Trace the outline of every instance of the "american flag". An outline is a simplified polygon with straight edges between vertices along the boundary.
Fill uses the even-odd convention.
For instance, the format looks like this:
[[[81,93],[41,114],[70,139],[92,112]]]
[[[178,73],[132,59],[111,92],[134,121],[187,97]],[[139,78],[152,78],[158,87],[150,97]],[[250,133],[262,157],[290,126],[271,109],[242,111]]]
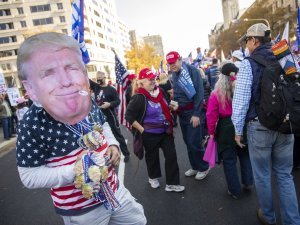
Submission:
[[[161,60],[160,65],[158,72],[159,74],[164,73],[165,73],[163,65],[163,60]]]
[[[125,67],[121,62],[118,56],[115,53],[115,66],[116,76],[117,90],[119,97],[121,101],[120,105],[118,108],[118,117],[120,124],[124,125],[128,128],[130,127],[129,122],[128,124],[124,117],[126,109],[126,101],[125,96],[126,90],[130,83],[130,81],[128,78],[129,73],[128,72]]]
[[[79,42],[81,51],[82,53],[82,58],[85,64],[87,64],[90,60],[88,52],[85,45],[84,38],[84,23],[83,4],[83,0],[75,0],[72,4],[72,36]]]

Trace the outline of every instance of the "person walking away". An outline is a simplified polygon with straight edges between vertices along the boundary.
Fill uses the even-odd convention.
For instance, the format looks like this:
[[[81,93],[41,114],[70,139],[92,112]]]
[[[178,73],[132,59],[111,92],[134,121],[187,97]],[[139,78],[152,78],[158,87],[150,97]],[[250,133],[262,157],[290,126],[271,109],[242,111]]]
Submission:
[[[179,171],[173,133],[173,127],[171,114],[166,100],[164,97],[162,89],[157,87],[155,80],[156,76],[149,68],[143,68],[139,74],[136,83],[133,88],[135,93],[131,98],[125,114],[125,118],[132,126],[133,135],[135,140],[142,137],[142,141],[145,152],[145,157],[149,179],[149,182],[152,188],[158,188],[160,185],[158,178],[161,177],[160,161],[159,156],[159,149],[162,149],[165,159],[165,164],[166,182],[165,191],[181,192],[185,190],[185,187],[180,185],[179,176]]]
[[[99,107],[106,117],[107,121],[110,126],[113,133],[115,137],[120,144],[121,151],[124,156],[124,162],[128,162],[129,160],[130,154],[124,137],[121,132],[120,125],[117,116],[115,112],[115,108],[120,105],[120,100],[117,92],[115,88],[110,85],[109,86],[106,82],[106,77],[104,72],[98,71],[97,74],[97,82],[99,86],[100,87],[96,89],[95,96],[96,102]]]
[[[0,97],[0,117],[3,129],[4,138],[5,140],[9,140],[12,136],[12,112],[10,108],[9,104],[5,98],[5,95],[7,94],[2,94]]]
[[[119,144],[115,138],[103,114],[91,98],[90,86],[86,67],[83,61],[79,43],[73,38],[62,33],[47,32],[34,35],[26,39],[19,47],[17,61],[18,75],[31,99],[33,100],[33,104],[20,122],[18,129],[16,152],[17,166],[20,178],[25,187],[33,189],[38,188],[51,188],[51,195],[56,213],[60,215],[66,225],[76,224],[81,225],[102,225],[123,224],[146,225],[146,220],[142,206],[136,202],[134,198],[119,180],[115,170],[120,161],[120,155]]]
[[[249,190],[253,184],[253,178],[251,165],[248,150],[246,146],[241,149],[237,149],[237,145],[235,142],[235,136],[233,124],[231,120],[232,110],[232,100],[234,89],[234,85],[235,79],[238,69],[235,65],[229,61],[228,61],[223,64],[219,78],[211,95],[208,102],[208,107],[206,115],[208,131],[210,138],[215,138],[217,143],[217,148],[219,156],[218,159],[223,162],[223,167],[228,189],[227,193],[236,200],[241,196],[241,187],[236,164],[237,162],[237,157],[239,158],[242,182],[244,189]]]
[[[183,139],[187,147],[188,155],[191,168],[185,172],[185,176],[190,177],[195,176],[195,180],[201,180],[205,178],[209,172],[209,168],[208,163],[203,160],[204,150],[202,144],[205,115],[203,107],[203,98],[204,94],[202,78],[197,68],[184,63],[178,52],[172,51],[167,54],[166,59],[172,73],[172,77],[175,103],[170,105],[171,108],[178,113]]]
[[[218,78],[220,72],[218,67],[219,67],[218,63],[218,59],[214,58],[213,57],[212,64],[206,71],[206,75],[208,79],[209,84],[211,88],[211,90],[213,90],[216,82],[217,82]]]
[[[293,165],[293,143],[294,141],[293,134],[284,134],[277,131],[271,130],[262,125],[258,118],[258,115],[254,103],[260,101],[260,94],[261,79],[264,67],[255,61],[253,57],[259,57],[271,62],[276,60],[271,48],[271,29],[261,22],[250,26],[242,40],[246,42],[246,46],[249,50],[250,56],[242,61],[236,83],[236,87],[233,99],[233,110],[232,119],[235,129],[235,140],[240,147],[243,147],[243,129],[245,122],[247,125],[247,133],[248,145],[254,179],[259,205],[257,212],[258,219],[261,224],[276,224],[276,220],[275,211],[273,203],[272,180],[272,173],[274,175],[277,185],[282,224],[296,225],[300,224],[300,219],[297,198],[292,174],[291,173]]]

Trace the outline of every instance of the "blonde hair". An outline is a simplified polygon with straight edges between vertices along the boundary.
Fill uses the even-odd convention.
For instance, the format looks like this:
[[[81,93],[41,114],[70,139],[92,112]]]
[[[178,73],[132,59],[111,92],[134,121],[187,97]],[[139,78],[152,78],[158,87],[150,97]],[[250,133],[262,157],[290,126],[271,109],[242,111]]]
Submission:
[[[225,108],[226,99],[232,101],[235,85],[235,81],[231,81],[230,76],[227,76],[221,73],[220,74],[214,88],[213,93],[215,93],[219,102],[220,102],[223,109]],[[231,61],[227,60],[221,64],[220,69],[223,66],[228,63],[232,63]],[[221,72],[221,69],[220,70]]]
[[[44,33],[40,33],[32,36],[25,40],[20,47],[18,51],[17,63],[18,75],[20,80],[26,80],[28,77],[28,75],[24,65],[30,60],[32,55],[37,52],[43,51],[43,49],[51,47],[54,51],[58,51],[62,49],[68,49],[72,50],[77,54],[79,58],[82,63],[82,68],[83,72],[87,75],[86,69],[81,57],[82,57],[80,48],[80,44],[73,38],[64,34],[60,33],[52,32],[46,32]]]
[[[167,83],[168,79],[168,75],[165,73],[161,73],[159,76],[159,84],[163,84],[162,85]]]

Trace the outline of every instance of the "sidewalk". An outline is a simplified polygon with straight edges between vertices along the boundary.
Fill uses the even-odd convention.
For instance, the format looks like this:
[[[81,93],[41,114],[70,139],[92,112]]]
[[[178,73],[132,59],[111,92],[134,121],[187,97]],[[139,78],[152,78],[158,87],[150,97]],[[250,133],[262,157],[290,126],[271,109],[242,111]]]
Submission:
[[[9,150],[10,148],[15,147],[16,143],[16,139],[15,135],[11,138],[9,139],[11,140],[4,140],[3,131],[3,129],[1,125],[0,127],[0,154],[5,151]]]

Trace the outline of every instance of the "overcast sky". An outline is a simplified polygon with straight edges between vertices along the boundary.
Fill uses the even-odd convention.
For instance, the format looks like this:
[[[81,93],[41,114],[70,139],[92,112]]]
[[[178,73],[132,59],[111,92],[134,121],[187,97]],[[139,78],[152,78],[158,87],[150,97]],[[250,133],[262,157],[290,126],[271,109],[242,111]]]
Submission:
[[[221,4],[222,0],[148,0],[115,0],[118,14],[121,19],[132,29],[136,30],[141,36],[152,35],[158,34],[162,36],[165,54],[173,50],[178,51],[183,57],[187,57],[190,52],[193,51],[193,57],[196,57],[196,49],[199,45],[202,49],[208,48],[208,35],[217,22],[223,22],[223,16]],[[241,8],[249,7],[255,0],[239,0],[240,9]]]

